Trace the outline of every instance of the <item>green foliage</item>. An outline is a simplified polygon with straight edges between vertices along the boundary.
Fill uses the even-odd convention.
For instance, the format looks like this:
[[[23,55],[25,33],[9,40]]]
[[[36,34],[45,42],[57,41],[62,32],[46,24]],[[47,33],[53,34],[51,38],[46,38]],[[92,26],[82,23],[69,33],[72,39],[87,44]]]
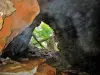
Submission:
[[[43,40],[48,40],[52,35],[53,37],[53,32],[52,28],[49,27],[46,23],[42,22],[41,22],[40,26],[36,27],[33,32],[33,36],[34,34],[35,36],[36,37],[38,41],[40,41],[43,46],[46,47],[46,43],[47,45],[46,41],[44,42],[41,41]],[[38,42],[33,38],[35,37],[32,37],[30,43],[34,45],[34,43],[36,47],[41,48],[42,48],[39,44],[35,44]]]
[[[35,28],[33,32],[34,35],[40,40],[42,40],[50,37],[51,34],[52,36],[53,32],[53,31],[46,23],[42,22],[41,22],[40,26]]]

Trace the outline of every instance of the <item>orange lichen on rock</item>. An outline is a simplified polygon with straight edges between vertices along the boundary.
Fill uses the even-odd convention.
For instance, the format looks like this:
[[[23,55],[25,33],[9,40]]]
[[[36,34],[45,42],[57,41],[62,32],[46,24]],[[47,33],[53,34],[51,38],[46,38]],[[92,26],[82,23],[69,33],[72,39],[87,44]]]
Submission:
[[[40,11],[39,6],[37,2],[37,0],[22,0],[18,1],[16,0],[12,0],[13,4],[14,2],[14,7],[16,8],[16,12],[12,15],[13,20],[12,23],[12,30],[13,30],[11,35],[8,37],[8,41],[13,39],[13,36],[14,38],[17,34],[21,33],[22,30],[26,27],[30,25],[35,17],[38,15],[39,11]]]
[[[40,9],[39,8],[39,4],[38,6],[37,0],[21,0],[19,1],[15,0],[11,0],[14,4],[15,9],[16,7],[16,12],[12,15],[13,19],[13,24],[15,25],[12,25],[12,29],[21,28],[31,24],[33,20],[38,14]]]
[[[0,39],[0,53],[1,53],[4,46],[5,46],[6,40],[4,39]]]
[[[0,66],[0,72],[10,72],[8,73],[13,72],[17,72],[15,73],[20,72],[22,72],[29,71],[33,69],[42,63],[45,62],[45,59],[39,58],[40,59],[35,59],[23,61],[24,62],[10,64],[10,63]]]
[[[4,22],[2,28],[0,31],[0,52],[1,54],[2,50],[5,46],[7,39],[6,40],[7,36],[9,36],[11,32],[11,16],[10,16],[6,18],[5,17]]]
[[[45,63],[39,66],[36,74],[34,75],[56,75],[56,69],[48,65],[48,64]]]
[[[10,74],[7,75],[12,75],[10,73],[17,73],[15,74],[18,75],[23,75],[27,72],[30,73],[31,71],[31,74],[28,74],[26,75],[32,75],[32,74],[35,75],[56,75],[56,69],[49,65],[43,62],[47,61],[45,60],[47,59],[40,58],[36,59],[26,60],[19,63],[15,63],[11,64],[12,63],[8,64],[10,63],[0,66],[0,75],[3,73],[7,72],[8,73]],[[17,74],[18,73],[23,73],[21,74]]]
[[[3,25],[2,26],[3,22],[3,19],[8,16],[12,14],[16,9],[13,7],[13,3],[9,0],[0,0],[0,30],[1,30]],[[4,28],[4,27],[3,26],[3,28]],[[1,32],[2,31],[0,31],[0,32]]]
[[[4,19],[4,23],[2,29],[0,31],[0,39],[7,39],[7,42],[11,41],[12,39],[20,33],[21,33],[21,32],[23,29],[31,24],[33,20],[38,14],[40,10],[39,7],[37,0],[11,0],[11,1],[14,5],[15,9],[16,7],[16,12],[15,12],[11,15],[7,17]],[[1,53],[3,48],[4,48],[4,44],[3,46],[0,44],[1,48],[0,49]],[[3,43],[5,44],[7,43]]]
[[[12,18],[10,15],[8,18],[7,16],[4,20],[4,22],[1,30],[0,31],[0,39],[6,38],[6,37],[10,35],[11,31],[11,26],[12,22],[11,24]]]

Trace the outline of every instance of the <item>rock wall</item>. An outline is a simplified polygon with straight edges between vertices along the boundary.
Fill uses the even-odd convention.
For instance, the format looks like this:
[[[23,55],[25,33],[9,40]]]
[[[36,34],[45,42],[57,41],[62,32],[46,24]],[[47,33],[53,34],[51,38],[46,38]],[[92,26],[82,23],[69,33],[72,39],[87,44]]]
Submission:
[[[49,1],[43,0],[43,3],[42,1],[40,0],[38,0],[41,8],[40,13],[36,18],[35,22],[38,22],[43,21],[50,25],[53,29],[54,29],[55,33],[57,39],[56,39],[59,43],[58,47],[59,47],[61,55],[61,65],[63,65],[63,69],[66,65],[67,69],[69,66],[79,67],[83,69],[81,70],[85,70],[91,73],[94,71],[96,73],[100,73],[96,71],[100,68],[97,65],[97,64],[99,61],[100,47],[100,28],[99,24],[100,13],[99,8],[100,10],[100,5],[98,0],[47,0]],[[41,5],[43,4],[44,1],[44,3],[46,5]]]
[[[6,47],[9,42],[16,36],[24,30],[27,26],[31,25],[31,24],[33,20],[38,14],[40,9],[39,8],[39,4],[38,6],[37,0],[10,0],[12,1],[6,0],[6,1],[4,0],[0,0],[0,12],[4,15],[2,16],[7,16],[9,17],[5,17],[2,27],[0,30],[0,54],[1,54],[4,47]],[[12,12],[15,7],[16,10],[13,14]],[[13,6],[14,4],[14,8]]]
[[[100,51],[100,29],[99,23],[100,13],[99,9],[100,9],[99,5],[100,5],[98,0],[47,0],[49,1],[45,0],[41,1],[42,0],[38,0],[40,7],[40,13],[35,19],[33,23],[33,25],[39,25],[41,21],[43,21],[48,24],[54,29],[55,35],[56,40],[59,42],[58,46],[60,50],[60,52],[59,52],[61,56],[58,62],[59,65],[57,65],[55,66],[59,68],[57,69],[61,69],[66,70],[66,68],[74,68],[78,70],[79,71],[84,70],[90,73],[90,75],[98,75],[100,74],[99,71],[100,67],[99,63]],[[16,49],[14,51],[12,47],[12,57],[14,52],[16,53],[17,50],[20,49],[19,51],[23,49],[23,50],[22,52],[26,50],[28,48],[22,47],[20,47],[20,45],[19,44],[15,46],[15,47],[19,46],[19,47],[20,48]],[[24,44],[23,42],[22,46]],[[28,39],[30,39],[29,37]],[[22,48],[26,48],[24,49]],[[10,51],[10,48],[9,49]]]

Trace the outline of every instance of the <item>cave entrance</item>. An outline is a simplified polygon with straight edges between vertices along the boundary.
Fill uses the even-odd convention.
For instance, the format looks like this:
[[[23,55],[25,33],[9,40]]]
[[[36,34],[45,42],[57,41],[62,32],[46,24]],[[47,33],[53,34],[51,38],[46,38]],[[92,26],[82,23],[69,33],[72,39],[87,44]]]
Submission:
[[[34,46],[38,48],[43,51],[59,51],[58,47],[57,49],[58,42],[55,41],[55,37],[53,29],[50,27],[49,26],[49,25],[45,23],[42,21],[41,21],[40,25],[33,30],[31,39],[29,44],[32,46]]]

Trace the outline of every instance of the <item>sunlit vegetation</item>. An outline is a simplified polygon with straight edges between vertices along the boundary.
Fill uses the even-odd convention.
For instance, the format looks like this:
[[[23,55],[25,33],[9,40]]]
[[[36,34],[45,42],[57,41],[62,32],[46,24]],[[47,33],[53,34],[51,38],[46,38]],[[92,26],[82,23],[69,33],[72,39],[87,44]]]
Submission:
[[[57,42],[55,42],[54,37],[54,33],[53,29],[49,27],[49,25],[43,22],[41,22],[40,26],[39,26],[34,29],[32,34],[34,35],[31,37],[30,44],[35,45],[37,48],[42,49],[51,50],[49,51],[54,50],[58,50],[57,47]]]

